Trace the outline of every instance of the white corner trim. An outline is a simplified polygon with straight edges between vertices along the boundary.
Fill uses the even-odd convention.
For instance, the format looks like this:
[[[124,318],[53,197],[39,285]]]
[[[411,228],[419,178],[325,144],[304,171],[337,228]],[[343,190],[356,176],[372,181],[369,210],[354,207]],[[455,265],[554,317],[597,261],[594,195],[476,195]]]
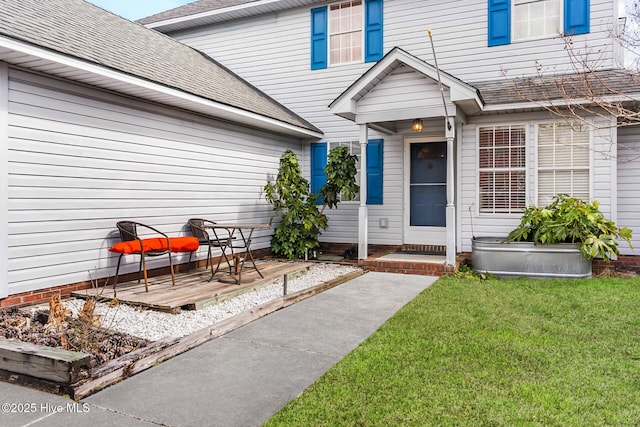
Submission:
[[[8,294],[8,185],[9,183],[8,158],[8,66],[5,62],[0,62],[0,298],[5,298]]]

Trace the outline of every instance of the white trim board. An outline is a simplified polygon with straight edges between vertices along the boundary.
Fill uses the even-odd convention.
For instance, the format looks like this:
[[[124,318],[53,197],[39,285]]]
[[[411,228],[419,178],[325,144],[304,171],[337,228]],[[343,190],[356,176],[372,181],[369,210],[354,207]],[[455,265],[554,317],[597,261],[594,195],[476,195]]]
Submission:
[[[8,158],[8,64],[0,62],[0,298],[5,298],[8,294],[8,186],[9,185]]]

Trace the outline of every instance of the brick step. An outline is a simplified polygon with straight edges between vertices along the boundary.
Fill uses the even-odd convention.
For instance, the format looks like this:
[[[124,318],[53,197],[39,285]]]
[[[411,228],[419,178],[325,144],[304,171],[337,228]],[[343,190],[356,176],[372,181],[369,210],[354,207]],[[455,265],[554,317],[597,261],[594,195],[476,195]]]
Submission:
[[[459,267],[459,263],[457,261],[455,266],[448,266],[443,263],[434,263],[415,261],[401,261],[372,259],[358,261],[358,265],[366,271],[387,272],[394,273],[420,275],[441,276],[452,273]]]

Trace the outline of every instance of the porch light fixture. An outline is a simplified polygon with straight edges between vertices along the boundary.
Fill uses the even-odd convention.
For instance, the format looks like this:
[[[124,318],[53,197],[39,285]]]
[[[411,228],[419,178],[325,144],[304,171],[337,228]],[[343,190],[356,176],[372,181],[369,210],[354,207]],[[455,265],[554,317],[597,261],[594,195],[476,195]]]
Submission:
[[[423,123],[421,119],[415,119],[412,124],[412,130],[415,132],[421,132],[423,129]]]

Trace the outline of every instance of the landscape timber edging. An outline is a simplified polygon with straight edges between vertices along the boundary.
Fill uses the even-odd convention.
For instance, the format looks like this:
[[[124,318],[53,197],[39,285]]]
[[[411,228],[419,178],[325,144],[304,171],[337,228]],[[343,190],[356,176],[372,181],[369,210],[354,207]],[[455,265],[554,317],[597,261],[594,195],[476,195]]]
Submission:
[[[3,356],[0,360],[0,378],[9,382],[32,386],[52,393],[67,394],[74,400],[78,400],[178,355],[206,342],[226,334],[238,328],[278,310],[289,306],[353,279],[365,273],[359,270],[309,288],[282,296],[209,326],[184,337],[156,341],[145,347],[136,350],[95,368],[90,373],[90,377],[77,380],[77,376],[72,378],[72,382],[58,381],[40,374],[41,368],[35,372],[23,369],[16,371],[12,369],[13,364],[6,364]],[[83,354],[56,348],[58,354],[65,352]],[[28,344],[35,347],[52,348],[33,344]]]

